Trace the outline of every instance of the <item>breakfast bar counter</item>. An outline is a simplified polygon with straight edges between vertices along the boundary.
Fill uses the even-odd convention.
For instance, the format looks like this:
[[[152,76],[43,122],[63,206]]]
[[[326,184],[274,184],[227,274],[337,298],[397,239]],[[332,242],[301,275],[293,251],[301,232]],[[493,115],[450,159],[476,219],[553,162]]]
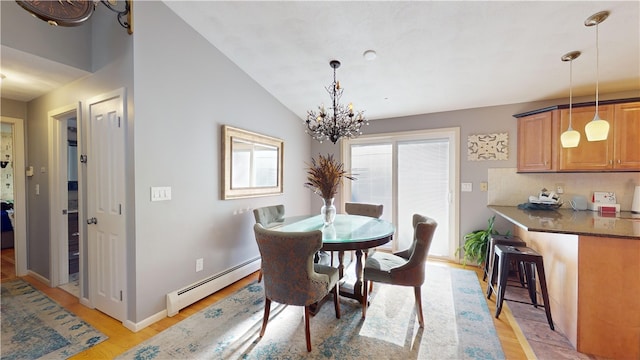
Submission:
[[[548,210],[526,210],[513,206],[497,206],[489,205],[489,209],[514,224],[512,233],[526,242],[528,246],[543,255],[543,259],[552,314],[556,328],[563,332],[579,352],[614,359],[640,359],[640,219],[628,211],[619,212],[615,217],[600,216],[597,212],[566,209]]]
[[[524,210],[514,206],[487,206],[494,212],[518,226],[528,231],[591,236],[611,237],[640,240],[640,214],[634,214],[629,211],[623,211],[614,216],[603,216],[595,211],[575,211],[571,209],[543,210]]]

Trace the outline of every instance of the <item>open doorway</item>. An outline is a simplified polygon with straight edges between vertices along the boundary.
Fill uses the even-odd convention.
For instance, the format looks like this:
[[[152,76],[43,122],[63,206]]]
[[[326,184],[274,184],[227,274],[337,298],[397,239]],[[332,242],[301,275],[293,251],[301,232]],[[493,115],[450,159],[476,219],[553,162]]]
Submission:
[[[79,200],[78,191],[79,187],[78,164],[78,110],[79,106],[72,105],[49,112],[50,124],[50,156],[49,160],[50,203],[50,218],[51,230],[50,234],[51,254],[51,286],[60,287],[79,298],[80,292],[79,284],[81,275],[79,270],[80,258],[80,251],[79,246],[81,235],[79,224]]]
[[[59,287],[79,298],[80,297],[79,284],[79,263],[80,257],[79,244],[80,236],[78,218],[78,162],[77,139],[77,119],[74,115],[66,119],[66,130],[67,136],[66,147],[67,169],[66,173],[67,187],[67,255],[67,268],[68,278],[66,283],[62,283]],[[65,147],[64,143],[60,146]],[[62,124],[65,124],[63,119]],[[64,259],[59,260],[64,261]]]
[[[0,181],[1,193],[0,198],[2,206],[2,224],[0,229],[2,233],[2,281],[21,276],[26,275],[27,271],[26,240],[26,184],[24,171],[25,167],[24,136],[24,124],[22,119],[2,117],[1,122]]]

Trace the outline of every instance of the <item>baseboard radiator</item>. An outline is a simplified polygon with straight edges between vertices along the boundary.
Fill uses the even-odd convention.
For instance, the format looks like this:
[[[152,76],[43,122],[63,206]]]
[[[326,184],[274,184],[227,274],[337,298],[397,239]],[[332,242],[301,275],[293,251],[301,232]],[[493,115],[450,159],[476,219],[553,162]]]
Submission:
[[[170,317],[175,315],[182,309],[243,278],[260,269],[260,258],[257,257],[224,271],[194,283],[183,288],[167,294],[166,298],[167,314]]]

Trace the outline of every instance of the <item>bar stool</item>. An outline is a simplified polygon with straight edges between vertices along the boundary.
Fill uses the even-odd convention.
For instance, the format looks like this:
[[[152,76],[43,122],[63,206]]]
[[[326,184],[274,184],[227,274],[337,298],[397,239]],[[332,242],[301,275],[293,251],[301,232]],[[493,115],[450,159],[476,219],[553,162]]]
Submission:
[[[484,268],[483,282],[489,277],[489,270],[496,274],[497,270],[493,265],[494,259],[494,249],[495,245],[501,245],[522,246],[523,248],[527,244],[517,236],[492,234],[490,237],[486,252]],[[523,282],[522,275],[518,267],[518,271],[520,275],[521,284],[524,286]]]
[[[506,288],[508,273],[508,264],[513,260],[520,266],[524,268],[528,292],[531,300],[531,304],[535,307],[541,306],[545,308],[546,316],[551,329],[555,331],[552,319],[543,263],[543,257],[532,249],[527,247],[519,247],[503,245],[495,245],[495,256],[493,266],[498,266],[497,282],[498,286],[497,290],[496,311],[495,317],[498,318],[501,312],[503,302]],[[535,273],[537,271],[544,305],[537,304],[537,294],[535,282]],[[492,294],[495,277],[494,272],[492,272],[487,291],[487,299]]]

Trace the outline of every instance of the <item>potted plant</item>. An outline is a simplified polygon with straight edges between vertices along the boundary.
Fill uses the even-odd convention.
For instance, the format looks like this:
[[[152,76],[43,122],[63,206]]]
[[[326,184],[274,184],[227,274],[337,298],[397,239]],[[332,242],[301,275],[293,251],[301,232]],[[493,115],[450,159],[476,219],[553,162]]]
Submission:
[[[494,228],[495,215],[488,219],[488,225],[486,229],[473,231],[464,236],[465,243],[456,250],[456,255],[461,249],[464,253],[463,262],[464,266],[468,261],[477,264],[483,264],[486,260],[487,248],[491,235],[500,235]]]

